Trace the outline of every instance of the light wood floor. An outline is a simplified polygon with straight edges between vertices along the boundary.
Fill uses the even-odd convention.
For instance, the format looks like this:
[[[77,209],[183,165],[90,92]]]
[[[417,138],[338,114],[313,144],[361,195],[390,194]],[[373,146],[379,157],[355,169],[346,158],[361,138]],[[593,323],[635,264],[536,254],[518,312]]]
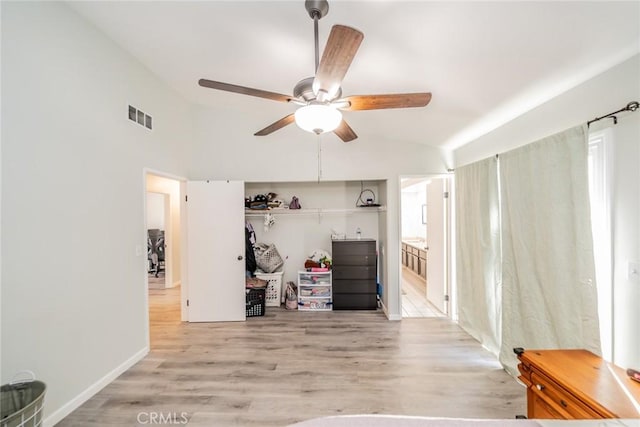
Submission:
[[[338,414],[390,414],[482,418],[509,418],[526,413],[525,389],[503,371],[493,356],[447,318],[404,319],[400,322],[389,322],[380,311],[339,311],[318,313],[300,312],[268,307],[265,316],[248,318],[246,322],[182,324],[179,320],[179,288],[150,291],[151,351],[147,356],[57,425],[64,427],[117,426],[135,426],[140,413],[142,422],[150,420],[148,413],[174,414],[179,420],[183,412],[189,419],[188,426],[282,426],[310,418]]]
[[[426,288],[427,284],[425,279],[404,266],[402,266],[402,281],[401,285],[402,295],[402,318],[415,317],[447,317],[429,302],[426,297]]]

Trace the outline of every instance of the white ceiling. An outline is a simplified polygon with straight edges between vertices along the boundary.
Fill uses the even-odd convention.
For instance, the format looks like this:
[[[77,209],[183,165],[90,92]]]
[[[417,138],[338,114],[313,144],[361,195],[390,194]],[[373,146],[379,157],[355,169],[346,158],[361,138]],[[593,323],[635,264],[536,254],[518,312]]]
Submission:
[[[330,1],[330,13],[319,22],[320,47],[322,51],[332,25],[339,23],[357,28],[365,34],[364,40],[343,82],[343,95],[353,95],[431,91],[434,98],[426,108],[412,109],[345,112],[344,117],[362,140],[366,138],[419,143],[454,149],[468,142],[626,59],[640,51],[640,2],[513,2],[339,1]],[[246,128],[237,130],[251,134],[295,110],[294,105],[203,88],[196,84],[201,77],[290,95],[296,82],[314,73],[313,22],[306,13],[303,0],[291,1],[97,1],[69,2],[70,6],[123,47],[186,99],[201,105],[227,109],[232,113],[247,117]],[[277,133],[263,138],[277,138]]]

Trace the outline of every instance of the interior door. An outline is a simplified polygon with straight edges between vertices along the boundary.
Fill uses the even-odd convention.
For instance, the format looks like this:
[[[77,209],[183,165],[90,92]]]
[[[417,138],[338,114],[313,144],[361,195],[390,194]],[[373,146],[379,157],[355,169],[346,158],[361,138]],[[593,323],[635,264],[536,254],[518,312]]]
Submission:
[[[188,253],[187,257],[188,297],[188,322],[237,321],[245,321],[245,281],[244,196],[244,183],[240,181],[189,181],[187,185],[187,241]]]
[[[445,300],[446,291],[445,270],[446,253],[445,234],[445,200],[444,196],[445,190],[444,179],[438,178],[434,178],[427,186],[427,245],[428,249],[427,256],[427,300],[444,313],[447,313],[448,305]]]

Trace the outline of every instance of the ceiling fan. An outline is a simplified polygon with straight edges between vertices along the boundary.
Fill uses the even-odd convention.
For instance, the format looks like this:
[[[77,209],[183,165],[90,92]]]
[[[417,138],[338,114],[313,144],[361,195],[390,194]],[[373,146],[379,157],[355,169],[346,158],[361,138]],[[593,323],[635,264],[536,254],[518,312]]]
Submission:
[[[329,8],[327,0],[305,0],[305,7],[314,22],[315,60],[316,73],[314,77],[306,78],[298,82],[294,88],[292,96],[226,83],[204,79],[199,79],[199,85],[204,87],[301,105],[299,109],[253,134],[258,137],[268,135],[294,122],[303,129],[317,134],[332,131],[344,142],[350,142],[358,137],[342,117],[340,110],[351,111],[419,107],[425,107],[431,100],[431,93],[415,93],[368,95],[357,95],[342,97],[341,83],[364,37],[363,33],[351,27],[340,25],[333,25],[321,59],[319,61],[318,21],[328,13]]]

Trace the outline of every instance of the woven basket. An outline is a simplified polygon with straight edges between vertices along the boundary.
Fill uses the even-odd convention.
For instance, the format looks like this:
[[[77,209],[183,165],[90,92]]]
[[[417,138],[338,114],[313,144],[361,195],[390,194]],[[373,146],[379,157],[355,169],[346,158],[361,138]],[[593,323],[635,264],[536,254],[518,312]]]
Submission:
[[[23,371],[30,375],[31,379],[20,381],[13,381],[0,387],[0,426],[5,427],[41,427],[43,419],[43,405],[46,388],[46,386],[43,382],[35,380],[35,375],[29,371]]]
[[[274,244],[257,243],[254,249],[257,266],[266,273],[272,273],[279,269],[284,263],[284,262]]]

